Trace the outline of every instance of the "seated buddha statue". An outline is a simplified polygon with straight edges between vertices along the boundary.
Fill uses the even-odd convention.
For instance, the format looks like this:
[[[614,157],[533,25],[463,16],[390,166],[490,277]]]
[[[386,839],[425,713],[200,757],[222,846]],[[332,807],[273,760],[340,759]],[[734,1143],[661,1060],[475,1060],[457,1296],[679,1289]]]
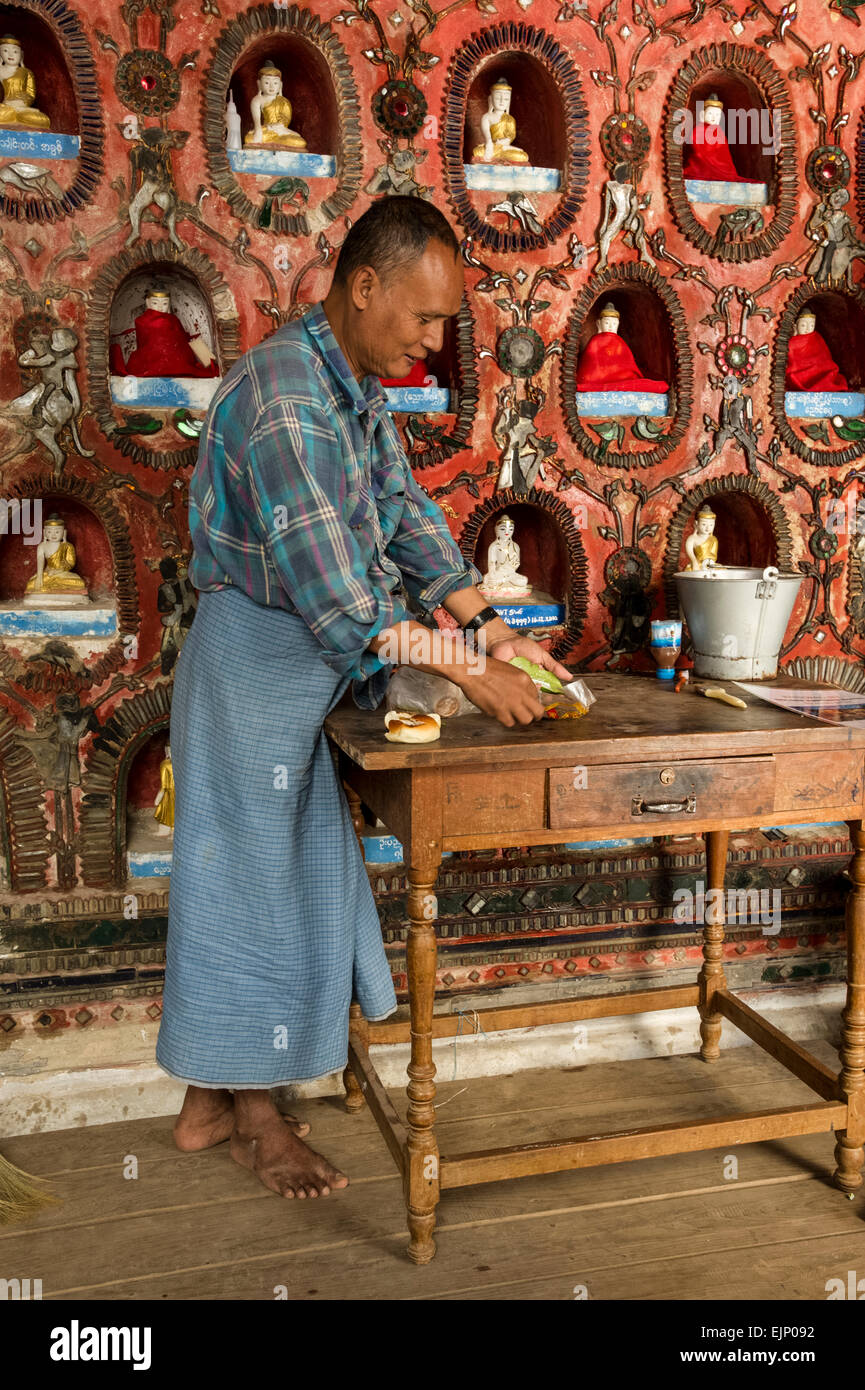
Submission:
[[[136,347],[124,363],[119,344],[112,345],[111,370],[114,374],[142,377],[211,377],[219,375],[219,368],[202,336],[188,334],[177,316],[171,312],[171,300],[167,291],[151,288],[147,293],[144,312],[135,319]]]
[[[253,122],[253,130],[244,137],[245,147],[264,145],[291,150],[305,150],[307,146],[305,139],[290,127],[292,108],[290,101],[283,95],[281,73],[273,63],[266,63],[258,72],[258,90],[250,104],[250,112]]]
[[[511,517],[504,513],[495,524],[495,538],[489,546],[487,560],[488,568],[478,589],[486,598],[497,599],[528,597],[531,592],[531,584],[525,575],[519,573],[520,549],[514,538],[514,525]]]
[[[509,110],[512,91],[510,84],[503,79],[499,79],[491,86],[487,110],[481,118],[482,143],[474,147],[472,154],[472,162],[515,164],[526,164],[530,163],[528,154],[513,144],[516,133],[516,123]]]
[[[52,513],[44,523],[41,540],[36,551],[37,572],[27,582],[25,593],[25,603],[36,604],[42,595],[66,595],[87,599],[88,593],[85,583],[75,572],[76,553],[73,544],[66,539],[66,528],[63,519],[56,513]]]
[[[788,391],[827,392],[847,392],[849,387],[846,379],[837,366],[823,337],[816,329],[816,315],[805,307],[796,320],[796,331],[790,338],[788,343],[785,374],[785,386]]]
[[[50,118],[33,105],[36,94],[35,78],[31,70],[23,65],[21,44],[14,36],[7,34],[0,39],[0,77],[3,87],[3,99],[0,103],[0,127],[45,130],[50,130]]]
[[[697,514],[694,532],[686,539],[685,548],[689,563],[687,567],[688,571],[699,571],[717,566],[718,540],[714,535],[715,513],[705,503]]]
[[[577,390],[597,392],[606,391],[634,391],[662,394],[669,390],[668,382],[649,378],[643,375],[630,348],[619,335],[620,313],[610,301],[600,309],[597,329],[587,343],[580,356],[576,377]]]
[[[737,171],[722,124],[724,113],[723,103],[716,94],[712,94],[701,103],[703,110],[702,118],[696,121],[692,138],[683,151],[683,174],[685,179],[762,184],[762,179],[745,177]]]

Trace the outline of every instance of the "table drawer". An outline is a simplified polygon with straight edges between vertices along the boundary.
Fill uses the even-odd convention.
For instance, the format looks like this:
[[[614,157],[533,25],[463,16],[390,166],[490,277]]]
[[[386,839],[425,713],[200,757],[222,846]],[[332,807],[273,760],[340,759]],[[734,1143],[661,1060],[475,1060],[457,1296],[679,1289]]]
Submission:
[[[637,826],[672,820],[694,825],[720,814],[755,817],[773,812],[775,797],[775,759],[771,756],[672,761],[667,763],[571,766],[549,769],[548,826],[552,829],[576,829],[630,823]]]

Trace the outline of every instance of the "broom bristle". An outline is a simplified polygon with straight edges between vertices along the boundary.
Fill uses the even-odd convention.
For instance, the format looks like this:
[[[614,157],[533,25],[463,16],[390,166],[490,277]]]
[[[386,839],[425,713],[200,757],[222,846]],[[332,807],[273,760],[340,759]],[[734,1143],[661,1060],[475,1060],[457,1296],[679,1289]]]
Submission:
[[[43,1185],[46,1180],[26,1173],[0,1155],[0,1224],[12,1223],[46,1206],[58,1203],[61,1199],[45,1189]]]

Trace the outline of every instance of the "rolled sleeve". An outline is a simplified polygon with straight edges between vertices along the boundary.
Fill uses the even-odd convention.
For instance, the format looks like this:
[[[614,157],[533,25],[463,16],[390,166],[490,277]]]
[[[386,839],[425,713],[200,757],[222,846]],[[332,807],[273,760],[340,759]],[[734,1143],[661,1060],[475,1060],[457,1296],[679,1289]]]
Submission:
[[[340,450],[331,423],[323,410],[281,402],[260,414],[248,443],[248,474],[251,494],[269,558],[286,595],[321,644],[323,660],[337,673],[365,681],[386,665],[368,646],[381,631],[406,617],[405,604],[385,587],[371,584],[363,554],[343,512],[346,494],[346,481]]]
[[[387,553],[400,568],[407,591],[429,611],[442,604],[450,593],[481,583],[482,575],[473,563],[466,561],[450,533],[442,510],[416,482],[406,461],[405,504],[399,524],[387,548]]]

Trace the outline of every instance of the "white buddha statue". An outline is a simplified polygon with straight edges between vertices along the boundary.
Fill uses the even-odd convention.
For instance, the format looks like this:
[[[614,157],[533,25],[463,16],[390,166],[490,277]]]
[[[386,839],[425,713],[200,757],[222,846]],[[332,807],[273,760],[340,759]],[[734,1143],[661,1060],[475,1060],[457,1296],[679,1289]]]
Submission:
[[[307,146],[304,138],[289,125],[292,115],[292,104],[283,94],[282,76],[278,68],[272,63],[266,63],[258,72],[258,90],[250,104],[250,112],[253,122],[253,130],[246,135],[243,145],[250,147],[263,145],[292,150],[305,150]]]
[[[481,118],[481,131],[484,141],[473,149],[472,162],[517,164],[529,164],[529,157],[526,152],[513,144],[516,133],[516,123],[509,111],[512,89],[509,83],[502,78],[493,84],[490,91],[487,110]]]
[[[74,545],[68,541],[65,523],[60,515],[53,512],[45,521],[42,531],[42,539],[36,549],[36,572],[28,581],[22,603],[30,607],[51,607],[73,606],[89,599],[85,581],[75,572],[76,554]]]
[[[3,99],[0,103],[0,127],[45,130],[50,130],[50,118],[34,106],[36,91],[34,73],[23,64],[22,48],[19,40],[11,34],[6,34],[0,40],[0,80],[3,86]]]
[[[514,539],[514,525],[512,519],[504,513],[495,524],[495,538],[488,548],[487,569],[479,589],[485,597],[498,600],[525,598],[531,594],[531,585],[527,577],[518,571],[520,560],[520,548]]]
[[[717,567],[718,542],[714,534],[716,515],[705,503],[697,514],[694,532],[685,540],[685,548],[689,563],[687,567],[688,571],[700,571]]]

